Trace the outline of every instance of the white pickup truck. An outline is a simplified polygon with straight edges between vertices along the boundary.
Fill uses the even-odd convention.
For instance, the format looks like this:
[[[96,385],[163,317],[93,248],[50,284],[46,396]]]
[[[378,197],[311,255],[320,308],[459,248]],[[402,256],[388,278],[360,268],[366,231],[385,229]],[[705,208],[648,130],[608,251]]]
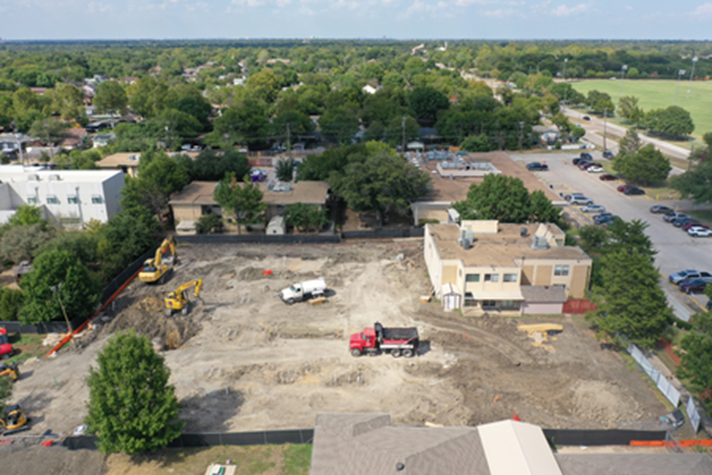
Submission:
[[[327,287],[323,277],[317,279],[294,284],[280,292],[279,294],[281,298],[286,304],[291,305],[298,302],[322,296],[327,289]]]

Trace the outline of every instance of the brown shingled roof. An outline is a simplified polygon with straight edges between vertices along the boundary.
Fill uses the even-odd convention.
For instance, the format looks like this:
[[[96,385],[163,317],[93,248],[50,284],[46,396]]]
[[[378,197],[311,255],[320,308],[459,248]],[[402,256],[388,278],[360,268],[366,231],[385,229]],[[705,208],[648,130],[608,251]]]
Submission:
[[[291,191],[277,191],[269,190],[266,182],[257,184],[264,195],[263,201],[271,205],[287,205],[299,203],[323,205],[328,198],[329,186],[325,181],[301,181],[296,183],[291,183]],[[217,182],[194,181],[189,184],[180,192],[174,195],[169,202],[173,205],[184,205],[188,204],[205,205],[217,205],[213,197],[214,192]]]

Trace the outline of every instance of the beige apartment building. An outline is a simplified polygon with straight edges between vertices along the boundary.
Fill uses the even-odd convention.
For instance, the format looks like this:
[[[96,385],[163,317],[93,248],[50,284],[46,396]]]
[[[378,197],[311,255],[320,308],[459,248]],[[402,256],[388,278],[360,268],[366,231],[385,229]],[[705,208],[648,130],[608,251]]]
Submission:
[[[592,261],[578,246],[565,246],[565,234],[558,226],[551,224],[502,224],[495,220],[465,221],[460,224],[426,224],[424,243],[425,260],[434,290],[446,309],[461,309],[467,315],[480,315],[486,313],[495,313],[506,315],[561,313],[561,307],[567,298],[584,298],[589,279]]]

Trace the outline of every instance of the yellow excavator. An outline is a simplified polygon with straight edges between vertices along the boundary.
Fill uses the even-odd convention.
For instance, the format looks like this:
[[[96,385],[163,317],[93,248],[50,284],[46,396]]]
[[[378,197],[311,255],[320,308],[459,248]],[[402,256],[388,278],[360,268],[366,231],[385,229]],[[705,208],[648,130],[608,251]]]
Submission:
[[[199,298],[203,280],[199,279],[185,283],[172,292],[167,295],[164,299],[166,310],[166,316],[170,316],[175,312],[180,311],[183,316],[189,314],[191,302],[188,290],[195,286],[194,297],[197,303],[202,302]]]
[[[173,265],[176,264],[178,259],[176,251],[176,246],[173,235],[169,235],[157,250],[154,258],[145,260],[143,268],[139,274],[139,278],[142,282],[150,284],[155,283],[161,284],[164,283]],[[164,258],[163,255],[170,248],[172,256]]]
[[[0,425],[2,425],[3,430],[2,435],[8,435],[26,430],[30,428],[27,424],[30,422],[18,404],[14,404],[6,407],[0,419]]]
[[[17,364],[13,362],[9,364],[5,363],[0,363],[0,377],[7,376],[14,382],[18,380],[20,376],[20,372]]]

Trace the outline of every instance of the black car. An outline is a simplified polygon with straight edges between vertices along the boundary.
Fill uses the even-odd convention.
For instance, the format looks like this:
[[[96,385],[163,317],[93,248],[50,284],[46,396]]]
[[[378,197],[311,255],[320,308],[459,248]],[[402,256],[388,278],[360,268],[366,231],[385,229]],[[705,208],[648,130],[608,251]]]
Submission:
[[[593,219],[594,222],[597,223],[613,218],[615,216],[611,213],[609,212],[605,212],[594,216]]]
[[[700,224],[699,221],[694,218],[680,218],[682,219],[678,219],[671,221],[674,226],[679,228],[687,224],[691,223],[696,224]]]
[[[623,219],[618,216],[614,216],[608,219],[597,223],[605,228],[614,224],[614,223],[622,221],[622,220]]]
[[[590,116],[584,115],[586,116],[581,117],[584,119],[582,120],[587,120],[587,121],[591,120]]]
[[[548,165],[537,162],[533,162],[528,164],[527,163],[526,168],[530,171],[548,171]]]
[[[654,214],[661,214],[670,215],[676,213],[673,209],[666,206],[659,205],[655,205],[650,208],[650,212]]]
[[[630,186],[623,190],[624,195],[644,195],[645,191],[639,188],[631,186]]]
[[[604,151],[602,155],[604,157],[602,158],[610,159],[614,158],[614,154],[610,151]]]
[[[591,154],[586,152],[582,152],[580,155],[580,158],[591,161],[593,161],[593,158]]]
[[[572,160],[573,165],[577,165],[581,163],[581,161],[584,161],[584,159],[580,157],[577,157]]]

